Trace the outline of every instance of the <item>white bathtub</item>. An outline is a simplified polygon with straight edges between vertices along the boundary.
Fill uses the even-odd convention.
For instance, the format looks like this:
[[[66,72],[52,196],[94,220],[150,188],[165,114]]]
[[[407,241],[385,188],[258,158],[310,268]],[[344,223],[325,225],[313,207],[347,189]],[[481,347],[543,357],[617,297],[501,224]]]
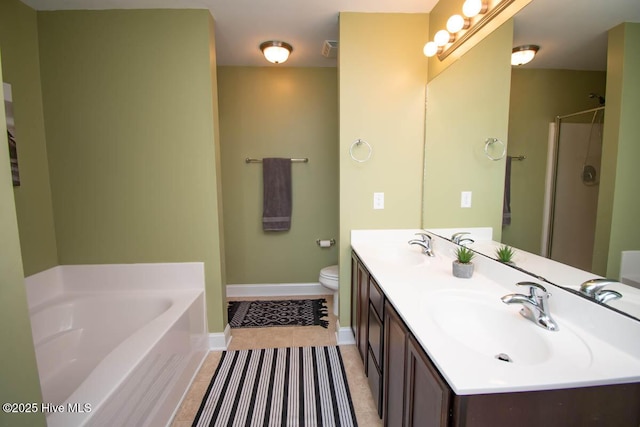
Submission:
[[[206,355],[207,343],[204,301],[204,275],[201,263],[149,264],[82,266],[60,266],[27,278],[26,282],[35,351],[48,426],[161,426],[169,423],[192,379]]]

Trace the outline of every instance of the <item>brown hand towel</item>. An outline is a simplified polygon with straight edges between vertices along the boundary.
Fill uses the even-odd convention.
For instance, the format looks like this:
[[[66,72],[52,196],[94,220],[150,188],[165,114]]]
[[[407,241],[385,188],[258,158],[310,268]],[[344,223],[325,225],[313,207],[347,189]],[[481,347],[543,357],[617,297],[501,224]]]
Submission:
[[[263,158],[263,231],[286,231],[290,229],[291,222],[292,198],[291,160],[282,158]]]
[[[511,225],[511,208],[510,204],[511,196],[511,173],[512,157],[508,155],[506,159],[505,182],[504,186],[503,209],[503,214],[502,225]]]

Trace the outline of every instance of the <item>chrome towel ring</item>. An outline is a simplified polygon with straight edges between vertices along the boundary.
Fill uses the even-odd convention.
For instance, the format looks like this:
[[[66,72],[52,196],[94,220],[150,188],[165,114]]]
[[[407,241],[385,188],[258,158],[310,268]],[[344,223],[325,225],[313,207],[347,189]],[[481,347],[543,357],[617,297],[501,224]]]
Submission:
[[[487,138],[485,142],[484,151],[486,155],[490,160],[495,161],[500,160],[505,157],[506,153],[506,146],[504,142],[496,138]],[[489,151],[491,146],[497,143],[501,146],[501,150],[500,154],[496,156],[492,156]],[[495,149],[500,150],[500,146]]]
[[[350,149],[350,155],[353,160],[360,163],[363,163],[369,160],[372,154],[372,148],[369,143],[361,139],[357,139],[351,144]],[[363,159],[356,158],[354,154],[354,148],[364,144],[368,149],[368,152],[365,158]]]

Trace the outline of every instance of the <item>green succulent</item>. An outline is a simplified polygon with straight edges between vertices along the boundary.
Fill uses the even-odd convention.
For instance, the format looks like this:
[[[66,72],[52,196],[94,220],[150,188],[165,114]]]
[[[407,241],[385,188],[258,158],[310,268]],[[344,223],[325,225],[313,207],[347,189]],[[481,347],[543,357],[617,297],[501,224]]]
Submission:
[[[507,263],[511,262],[512,259],[514,255],[514,249],[507,245],[502,245],[500,248],[496,249],[496,252],[497,258],[500,262]]]
[[[466,264],[470,263],[475,254],[473,251],[464,246],[459,246],[456,250],[456,256],[459,263]]]

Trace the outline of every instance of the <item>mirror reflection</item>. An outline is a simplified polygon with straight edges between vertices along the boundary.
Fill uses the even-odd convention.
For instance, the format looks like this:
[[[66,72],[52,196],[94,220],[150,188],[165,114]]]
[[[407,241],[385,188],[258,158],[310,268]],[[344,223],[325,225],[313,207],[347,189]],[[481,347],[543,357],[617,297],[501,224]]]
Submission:
[[[617,67],[630,46],[640,47],[640,37],[630,39],[624,29],[617,31],[624,22],[640,22],[640,9],[627,0],[605,5],[590,1],[577,7],[575,1],[557,2],[546,0],[534,0],[515,17],[513,47],[535,44],[541,47],[530,63],[512,69],[503,221],[500,242],[515,248],[515,266],[579,294],[583,282],[598,277],[609,277],[615,282],[599,283],[598,291],[607,296],[598,302],[640,319],[640,271],[634,271],[640,264],[640,236],[636,225],[638,214],[637,191],[632,188],[637,179],[621,153],[634,137],[621,134],[624,111],[629,104],[621,98],[621,90],[628,97],[640,97],[638,90],[617,87],[625,84]],[[469,246],[495,260],[498,243],[485,244],[477,242]],[[548,268],[542,256],[563,264],[560,268]],[[638,149],[624,151],[639,160]],[[585,285],[582,294],[594,287]],[[618,291],[623,298],[613,298]],[[608,45],[616,51],[607,52]],[[581,16],[574,14],[579,8]],[[625,49],[620,46],[624,39]]]

